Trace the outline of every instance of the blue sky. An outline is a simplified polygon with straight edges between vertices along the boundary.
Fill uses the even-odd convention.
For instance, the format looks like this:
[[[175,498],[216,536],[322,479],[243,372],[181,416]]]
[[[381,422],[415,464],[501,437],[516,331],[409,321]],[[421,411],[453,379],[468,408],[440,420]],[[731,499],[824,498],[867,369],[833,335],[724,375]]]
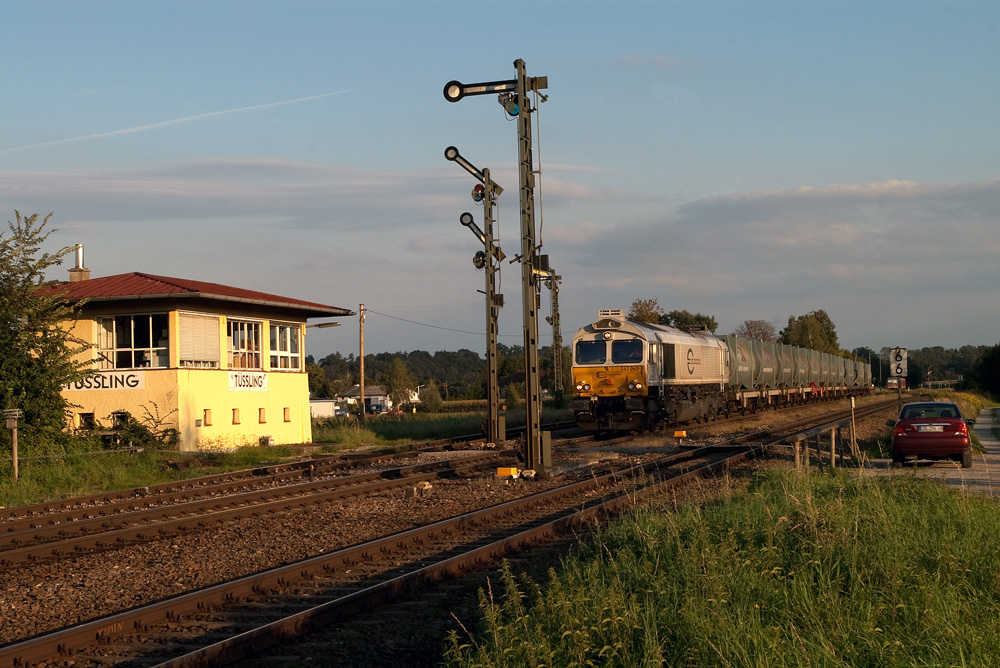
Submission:
[[[442,86],[453,78],[467,83],[515,78],[514,59],[525,60],[529,76],[548,76],[549,87],[537,119],[535,158],[540,162],[539,237],[562,281],[560,304],[565,339],[599,311],[654,297],[662,307],[711,314],[724,334],[750,318],[784,326],[789,318],[822,308],[831,316],[843,347],[995,345],[1000,337],[1000,4],[993,2],[695,2],[580,1],[162,2],[0,1],[0,24],[10,39],[0,71],[4,108],[0,134],[0,210],[53,215],[52,249],[83,242],[94,277],[136,271],[224,283],[353,309],[366,304],[365,352],[484,349],[483,275],[470,262],[480,243],[457,222],[463,210],[483,218],[468,194],[475,181],[442,153],[451,144],[505,188],[498,207],[499,242],[510,258],[519,251],[516,128],[491,95],[446,102]],[[504,263],[501,273],[501,343],[521,343],[520,267]],[[357,319],[337,329],[309,330],[309,353],[358,352]],[[540,342],[552,337],[543,321]]]

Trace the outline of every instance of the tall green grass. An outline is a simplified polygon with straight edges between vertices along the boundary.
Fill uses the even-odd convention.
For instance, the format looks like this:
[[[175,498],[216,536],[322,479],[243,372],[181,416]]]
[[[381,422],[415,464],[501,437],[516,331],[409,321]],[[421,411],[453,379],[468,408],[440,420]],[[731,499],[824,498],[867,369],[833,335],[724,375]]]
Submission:
[[[20,460],[18,481],[13,480],[13,469],[11,461],[0,461],[0,506],[11,507],[48,500],[93,494],[102,491],[140,487],[217,472],[250,468],[283,460],[295,454],[288,446],[260,447],[246,447],[223,453],[181,453],[175,452],[104,450],[97,445],[91,449],[80,447],[65,451],[58,455],[30,457]],[[173,462],[182,462],[186,466],[176,467]]]
[[[699,507],[639,510],[603,530],[543,585],[504,570],[498,590],[482,594],[483,623],[473,637],[452,635],[446,655],[446,666],[478,667],[689,666],[924,666],[997,665],[1000,661],[1000,550],[1000,516],[993,501],[964,497],[933,482],[905,476],[870,478],[843,473],[834,477],[772,473],[757,477],[747,493]]]

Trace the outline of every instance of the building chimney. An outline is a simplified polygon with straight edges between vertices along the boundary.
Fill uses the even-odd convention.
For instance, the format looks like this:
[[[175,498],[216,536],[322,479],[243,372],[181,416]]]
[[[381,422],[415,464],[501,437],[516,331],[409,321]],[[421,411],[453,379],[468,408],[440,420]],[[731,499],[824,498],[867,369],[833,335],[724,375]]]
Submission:
[[[83,244],[77,244],[75,247],[76,266],[69,270],[70,278],[70,283],[74,283],[84,281],[90,279],[90,270],[84,267],[84,248]]]

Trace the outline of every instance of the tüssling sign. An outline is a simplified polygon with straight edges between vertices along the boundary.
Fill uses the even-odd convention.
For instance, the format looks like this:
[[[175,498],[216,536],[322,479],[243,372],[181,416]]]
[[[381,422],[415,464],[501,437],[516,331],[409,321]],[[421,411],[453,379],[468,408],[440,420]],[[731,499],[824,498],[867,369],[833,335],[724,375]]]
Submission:
[[[144,389],[145,383],[145,371],[117,371],[115,372],[102,372],[91,374],[77,381],[67,384],[62,388],[66,391],[89,390],[123,390]]]

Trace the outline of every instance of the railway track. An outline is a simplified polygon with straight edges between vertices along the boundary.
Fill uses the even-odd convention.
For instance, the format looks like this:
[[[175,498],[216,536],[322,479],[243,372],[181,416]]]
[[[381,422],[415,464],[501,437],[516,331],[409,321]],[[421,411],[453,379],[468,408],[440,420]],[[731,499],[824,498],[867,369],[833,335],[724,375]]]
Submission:
[[[143,487],[111,491],[8,508],[0,508],[0,532],[20,529],[26,526],[70,522],[79,517],[106,516],[169,504],[188,502],[196,499],[242,492],[250,489],[287,484],[293,484],[302,480],[337,474],[364,466],[381,466],[388,462],[402,461],[416,457],[422,453],[450,450],[468,451],[474,442],[482,441],[482,436],[468,435],[415,443],[402,452],[392,449],[383,449],[352,454],[321,456],[301,461],[277,464],[215,474]],[[547,424],[546,428],[553,431],[575,427],[575,422]],[[511,434],[524,430],[510,429]]]
[[[514,452],[455,450],[448,459],[385,468],[385,464],[410,459],[431,451],[432,445],[425,443],[408,452],[318,459],[208,476],[187,481],[108,493],[59,502],[7,509],[8,520],[0,519],[0,568],[8,569],[161,539],[178,534],[204,530],[251,516],[275,515],[308,505],[319,505],[440,478],[476,475],[494,467],[516,465]],[[591,435],[557,441],[557,445],[593,440]],[[336,475],[351,469],[377,466],[376,470],[356,474]]]
[[[473,475],[498,466],[514,464],[514,458],[490,453],[475,453],[454,458],[345,476],[265,488],[177,503],[168,503],[164,500],[155,505],[136,509],[131,501],[114,503],[101,507],[102,512],[94,514],[92,510],[72,511],[49,517],[45,524],[32,517],[3,524],[4,533],[0,535],[0,567],[7,569],[49,560],[79,556],[87,552],[109,550],[192,531],[204,531],[222,523],[236,521],[249,516],[273,515],[312,504],[317,505],[439,478]]]
[[[0,648],[0,666],[27,666],[71,656],[75,664],[183,666],[216,665],[245,657],[315,627],[368,608],[428,582],[458,574],[567,529],[627,507],[646,494],[654,494],[687,478],[724,467],[806,426],[801,421],[739,438],[748,444],[727,443],[697,448],[620,470],[610,471],[519,499],[469,513],[161,601]]]

